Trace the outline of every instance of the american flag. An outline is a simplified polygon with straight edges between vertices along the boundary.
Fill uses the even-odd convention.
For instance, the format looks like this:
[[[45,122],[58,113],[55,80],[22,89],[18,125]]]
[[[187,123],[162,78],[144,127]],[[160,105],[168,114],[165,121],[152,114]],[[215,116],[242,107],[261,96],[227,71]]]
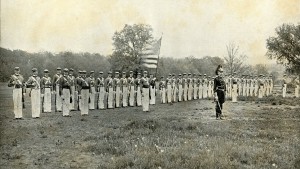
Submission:
[[[160,39],[153,43],[147,46],[146,47],[141,54],[141,65],[142,65],[147,68],[157,68],[159,55],[160,51],[161,43],[162,38],[160,38]]]

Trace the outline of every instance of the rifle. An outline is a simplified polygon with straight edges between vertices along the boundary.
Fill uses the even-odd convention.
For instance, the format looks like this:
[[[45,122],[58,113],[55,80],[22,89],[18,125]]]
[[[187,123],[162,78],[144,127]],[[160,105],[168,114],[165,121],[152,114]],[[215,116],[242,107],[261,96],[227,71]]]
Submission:
[[[25,101],[23,93],[22,94],[22,106],[24,110],[25,108]]]

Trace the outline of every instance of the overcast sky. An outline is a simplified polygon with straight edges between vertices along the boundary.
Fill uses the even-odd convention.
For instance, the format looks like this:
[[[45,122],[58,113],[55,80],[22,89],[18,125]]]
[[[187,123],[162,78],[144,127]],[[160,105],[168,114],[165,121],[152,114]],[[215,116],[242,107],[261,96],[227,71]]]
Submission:
[[[1,0],[1,47],[12,49],[19,49],[31,52],[48,51],[55,52],[66,51],[99,53],[105,55],[111,54],[113,48],[111,40],[114,32],[122,29],[125,24],[136,24],[140,23],[152,25],[154,32],[154,37],[159,38],[163,32],[161,51],[161,56],[166,56],[180,58],[186,57],[192,55],[196,57],[211,56],[218,56],[222,57],[226,55],[226,43],[235,42],[239,47],[241,53],[249,57],[248,62],[251,64],[271,62],[265,58],[266,48],[266,39],[275,34],[275,28],[283,23],[287,23],[300,24],[300,0],[179,0],[76,0]]]

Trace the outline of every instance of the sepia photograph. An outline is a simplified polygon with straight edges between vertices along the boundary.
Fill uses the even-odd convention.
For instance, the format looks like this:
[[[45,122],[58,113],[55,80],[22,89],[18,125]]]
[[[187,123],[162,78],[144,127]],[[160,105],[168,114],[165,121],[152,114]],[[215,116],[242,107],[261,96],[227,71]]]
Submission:
[[[283,169],[300,169],[300,161],[300,0],[0,0],[0,169],[202,169],[250,169],[254,168]]]

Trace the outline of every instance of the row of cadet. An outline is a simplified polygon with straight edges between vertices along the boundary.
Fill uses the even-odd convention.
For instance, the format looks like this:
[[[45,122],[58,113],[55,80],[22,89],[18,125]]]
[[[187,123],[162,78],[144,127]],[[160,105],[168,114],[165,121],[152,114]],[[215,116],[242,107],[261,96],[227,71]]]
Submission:
[[[94,73],[92,70],[87,77],[87,71],[79,71],[77,77],[73,76],[74,70],[65,68],[62,73],[61,68],[57,68],[57,72],[51,80],[48,69],[44,69],[44,75],[41,79],[38,75],[38,70],[35,68],[32,69],[33,75],[25,82],[23,77],[20,73],[19,67],[15,67],[15,72],[11,77],[8,86],[14,87],[13,91],[14,111],[16,119],[22,118],[22,101],[24,105],[25,88],[30,88],[31,106],[32,104],[32,117],[36,118],[40,117],[40,112],[51,112],[51,99],[53,93],[55,101],[55,111],[63,112],[63,116],[70,116],[70,111],[75,110],[80,110],[82,115],[87,115],[89,110],[98,109],[107,109],[131,106],[142,106],[144,111],[149,111],[149,104],[152,105],[156,103],[156,94],[159,93],[161,103],[167,103],[209,98],[213,98],[213,79],[208,76],[199,74],[199,75],[188,73],[179,74],[177,78],[175,74],[170,74],[167,78],[161,77],[158,84],[158,88],[159,92],[157,92],[156,85],[157,80],[151,73],[149,79],[147,70],[143,72],[143,77],[139,72],[136,78],[133,77],[133,72],[129,71],[129,78],[124,71],[119,78],[119,72],[115,72],[114,78],[112,78],[112,72],[108,72],[108,77],[104,79],[103,72],[99,72],[99,76],[95,77]],[[272,77],[265,77],[262,75],[254,77],[244,75],[240,78],[235,77],[235,73],[233,76],[225,77],[226,87],[227,85],[226,96],[231,97],[233,102],[237,102],[237,96],[257,96],[260,98],[272,94],[273,84]]]

